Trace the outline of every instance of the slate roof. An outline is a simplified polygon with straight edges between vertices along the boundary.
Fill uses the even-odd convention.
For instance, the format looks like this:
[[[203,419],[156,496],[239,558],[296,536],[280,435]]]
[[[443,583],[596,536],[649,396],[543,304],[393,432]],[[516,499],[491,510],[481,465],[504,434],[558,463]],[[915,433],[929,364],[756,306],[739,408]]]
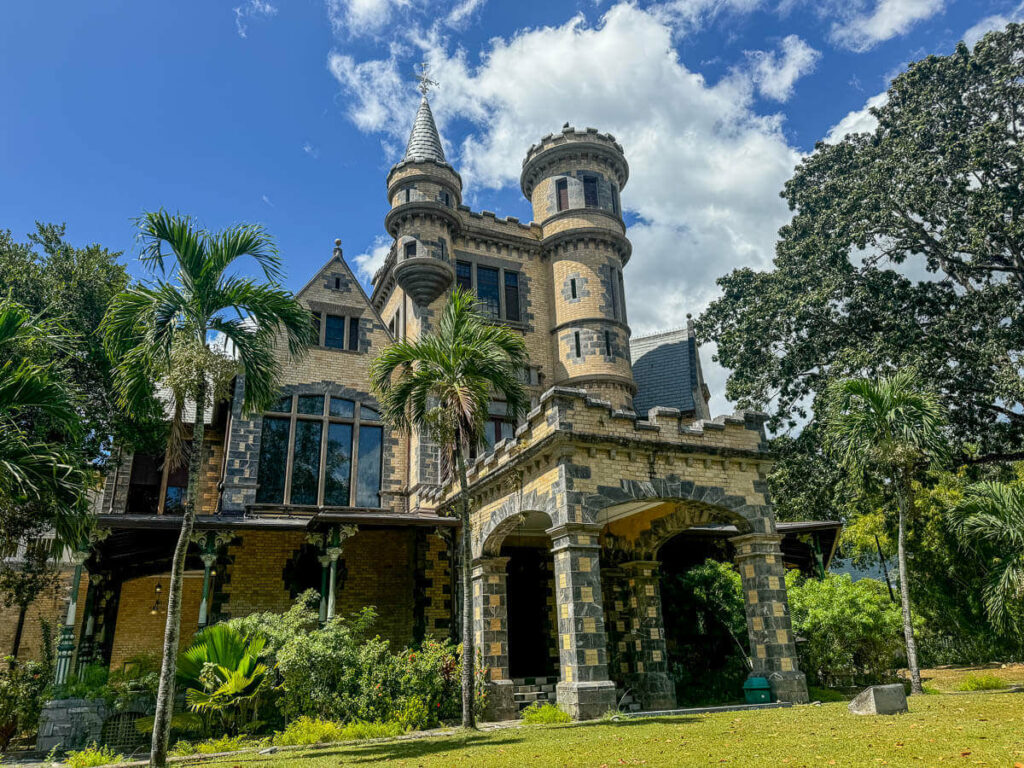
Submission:
[[[418,161],[431,160],[441,163],[446,162],[441,142],[429,104],[425,96],[419,107],[410,136],[404,158],[405,161]]]
[[[645,418],[650,408],[657,406],[676,408],[683,412],[695,412],[694,393],[698,386],[696,341],[685,328],[645,337],[633,338],[630,343],[633,374],[638,390],[634,398],[634,409],[641,418]]]

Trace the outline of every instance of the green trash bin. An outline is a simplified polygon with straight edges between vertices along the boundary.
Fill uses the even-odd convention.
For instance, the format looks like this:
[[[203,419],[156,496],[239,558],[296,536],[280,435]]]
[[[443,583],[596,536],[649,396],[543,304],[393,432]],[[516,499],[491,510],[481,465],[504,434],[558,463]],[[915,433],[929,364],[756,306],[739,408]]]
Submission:
[[[749,677],[743,685],[745,700],[747,704],[759,704],[770,703],[772,699],[770,683],[765,677]]]

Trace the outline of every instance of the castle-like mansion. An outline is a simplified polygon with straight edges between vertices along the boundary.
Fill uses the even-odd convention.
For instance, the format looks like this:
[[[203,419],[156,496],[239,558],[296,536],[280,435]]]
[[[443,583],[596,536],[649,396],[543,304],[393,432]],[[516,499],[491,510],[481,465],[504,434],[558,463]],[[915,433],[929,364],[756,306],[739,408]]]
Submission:
[[[623,281],[632,253],[619,200],[630,172],[621,147],[611,135],[566,127],[527,149],[520,185],[534,212],[530,224],[462,206],[462,178],[446,160],[427,99],[422,99],[405,155],[386,176],[389,210],[383,223],[394,244],[367,297],[336,244],[333,255],[298,294],[319,329],[319,342],[301,362],[287,361],[280,399],[266,414],[243,415],[240,406],[244,380],[236,380],[233,398],[213,409],[206,433],[201,507],[184,583],[182,643],[205,624],[258,611],[285,611],[301,591],[319,590],[322,619],[375,605],[380,633],[397,648],[433,636],[458,638],[455,505],[463,492],[472,500],[473,629],[492,688],[490,717],[510,718],[524,701],[552,698],[576,718],[596,717],[617,706],[624,691],[643,709],[669,709],[676,703],[670,668],[673,638],[664,631],[661,572],[681,572],[713,552],[734,558],[743,582],[753,675],[767,677],[779,700],[807,701],[805,677],[798,669],[784,578],[786,567],[819,573],[832,555],[838,526],[831,524],[776,524],[764,481],[771,465],[760,415],[746,412],[712,419],[692,329],[631,340]],[[31,627],[37,615],[53,613],[64,626],[62,656],[65,668],[99,660],[117,670],[141,653],[160,653],[166,612],[166,587],[186,482],[184,471],[168,471],[162,456],[124,453],[96,503],[98,532],[88,550],[73,555],[64,592],[30,611],[21,652],[36,653]],[[458,284],[475,292],[488,318],[522,332],[531,357],[527,382],[533,407],[521,423],[509,422],[498,401],[461,490],[435,445],[420,435],[405,438],[383,424],[368,383],[368,364],[391,341],[430,333],[450,290]]]

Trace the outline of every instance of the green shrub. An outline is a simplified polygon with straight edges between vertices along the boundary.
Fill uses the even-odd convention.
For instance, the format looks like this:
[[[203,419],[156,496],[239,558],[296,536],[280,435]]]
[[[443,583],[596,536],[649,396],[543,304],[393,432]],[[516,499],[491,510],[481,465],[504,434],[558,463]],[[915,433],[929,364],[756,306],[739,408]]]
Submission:
[[[957,691],[985,691],[1006,689],[1008,685],[1006,681],[991,673],[980,673],[966,676],[957,687]]]
[[[113,704],[113,694],[108,686],[109,674],[107,667],[101,664],[90,664],[69,674],[65,683],[54,687],[52,693],[53,699],[103,699]]]
[[[64,759],[64,764],[70,768],[92,768],[105,765],[124,762],[126,757],[122,754],[116,753],[110,748],[106,746],[98,746],[94,741],[91,746],[79,751],[70,751]]]
[[[398,724],[404,732],[422,730],[430,727],[436,723],[436,715],[432,715],[428,706],[423,700],[417,697],[410,697],[400,701],[394,709],[392,716],[392,721]]]
[[[19,661],[11,657],[5,657],[0,662],[0,725],[0,752],[5,751],[12,738],[23,732],[34,730],[37,726],[43,703],[45,692],[52,675],[52,669],[44,663]]]
[[[275,734],[273,738],[274,744],[282,746],[291,745],[304,745],[335,742],[343,740],[343,725],[333,721],[302,716],[289,723],[284,730]]]
[[[551,724],[571,722],[571,717],[565,712],[549,702],[544,703],[534,702],[523,711],[521,718],[523,723],[528,724]]]
[[[186,740],[181,740],[175,743],[169,753],[173,756],[187,756],[195,754],[214,754],[228,752],[235,752],[246,749],[259,748],[267,746],[269,742],[267,739],[255,739],[241,735],[231,736],[225,735],[217,738],[212,738],[193,743]]]

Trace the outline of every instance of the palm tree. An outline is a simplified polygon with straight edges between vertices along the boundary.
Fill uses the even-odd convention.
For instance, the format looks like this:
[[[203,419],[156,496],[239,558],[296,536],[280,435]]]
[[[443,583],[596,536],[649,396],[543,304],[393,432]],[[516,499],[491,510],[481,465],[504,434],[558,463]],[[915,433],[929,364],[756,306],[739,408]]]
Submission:
[[[281,263],[273,241],[261,225],[236,225],[214,234],[199,227],[189,218],[160,211],[143,215],[138,222],[142,261],[154,277],[151,282],[130,287],[111,302],[101,327],[108,353],[115,362],[114,381],[121,406],[130,412],[143,410],[159,384],[170,389],[174,411],[167,461],[177,461],[183,450],[185,404],[195,404],[188,464],[188,486],[180,534],[173,556],[167,603],[167,616],[151,753],[152,766],[165,766],[173,705],[174,677],[180,630],[182,572],[199,500],[199,475],[207,407],[225,396],[232,376],[244,376],[243,410],[250,413],[265,409],[276,395],[280,366],[278,344],[283,341],[292,355],[299,355],[313,339],[310,314],[279,283]],[[228,273],[228,269],[245,256],[252,257],[265,275],[266,283]],[[227,342],[223,346],[215,343],[217,333]],[[170,272],[174,282],[163,279]]]
[[[504,326],[492,324],[478,311],[475,296],[456,287],[442,313],[437,330],[415,341],[401,340],[387,346],[371,364],[371,381],[382,408],[382,416],[393,428],[407,433],[413,429],[428,435],[454,455],[460,482],[459,509],[462,548],[461,575],[463,598],[462,623],[462,726],[474,728],[473,699],[473,666],[472,599],[470,573],[472,555],[466,458],[470,448],[481,440],[492,397],[505,401],[507,418],[516,422],[525,410],[528,400],[522,378],[528,360],[523,336]]]
[[[965,548],[972,548],[989,557],[989,580],[983,592],[983,599],[990,622],[999,630],[1017,632],[1020,627],[1021,609],[1024,605],[1024,484],[984,481],[969,486],[964,497],[949,513],[949,520],[952,530],[963,539]]]
[[[897,512],[898,542],[897,551],[905,642],[912,693],[923,693],[913,630],[906,548],[907,518],[913,506],[913,479],[930,461],[945,456],[946,446],[943,433],[944,413],[936,396],[919,389],[913,370],[905,369],[892,375],[875,379],[849,379],[836,382],[829,388],[826,433],[826,446],[847,469],[863,477],[865,481],[878,487]]]

